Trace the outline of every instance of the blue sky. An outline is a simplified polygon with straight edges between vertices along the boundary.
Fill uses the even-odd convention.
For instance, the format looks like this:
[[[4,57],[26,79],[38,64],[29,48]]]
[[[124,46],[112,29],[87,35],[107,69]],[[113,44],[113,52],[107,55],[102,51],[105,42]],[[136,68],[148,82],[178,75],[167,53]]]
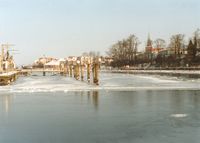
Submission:
[[[200,0],[0,0],[0,43],[8,42],[16,45],[12,48],[19,50],[19,54],[14,55],[14,56],[18,65],[32,63],[37,58],[43,55],[58,57],[66,57],[70,55],[79,55],[84,52],[95,51],[100,51],[102,55],[115,42],[127,37],[131,34],[135,34],[143,44],[140,45],[140,49],[144,49],[144,44],[147,38],[148,33],[150,33],[152,40],[159,38],[164,38],[167,42],[172,34],[182,33],[186,35],[186,42],[195,30],[200,27]]]

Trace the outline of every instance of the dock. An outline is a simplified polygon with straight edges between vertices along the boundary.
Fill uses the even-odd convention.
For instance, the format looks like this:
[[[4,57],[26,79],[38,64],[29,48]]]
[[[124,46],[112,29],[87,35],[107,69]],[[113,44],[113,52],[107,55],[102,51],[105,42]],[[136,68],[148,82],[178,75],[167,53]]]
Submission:
[[[19,74],[19,72],[17,71],[10,71],[12,72],[1,73],[0,76],[0,83],[1,87],[3,85],[8,85],[16,80]]]

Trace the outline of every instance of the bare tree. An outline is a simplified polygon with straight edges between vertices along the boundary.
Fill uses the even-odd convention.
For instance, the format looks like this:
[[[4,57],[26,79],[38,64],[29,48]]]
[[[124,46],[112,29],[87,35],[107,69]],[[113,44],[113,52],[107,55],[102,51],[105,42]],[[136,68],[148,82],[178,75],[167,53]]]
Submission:
[[[162,49],[166,47],[166,43],[165,40],[164,40],[160,38],[159,38],[154,41],[155,47],[156,48],[159,50],[160,49]]]
[[[170,47],[174,53],[175,59],[177,59],[177,57],[180,58],[182,48],[184,48],[184,35],[182,34],[175,34],[177,35],[172,35],[171,39],[170,40]]]
[[[107,54],[113,58],[113,62],[115,66],[119,66],[132,65],[136,63],[136,56],[137,50],[139,43],[139,42],[138,38],[134,35],[130,35],[127,39],[123,39],[122,41],[119,41],[112,46],[107,53]]]
[[[138,38],[134,35],[130,35],[127,40],[129,44],[129,50],[130,60],[135,62],[134,63],[135,65],[137,61],[137,57],[136,53],[137,55],[138,46],[140,43]]]
[[[196,45],[197,50],[200,51],[200,29],[197,29],[194,33],[194,42]],[[195,42],[195,40],[196,40],[196,41]]]
[[[188,54],[187,53],[187,58],[189,65],[194,64],[199,62],[199,60],[197,56],[198,52],[200,52],[200,29],[197,29],[194,33],[193,39],[192,37],[191,40],[190,40],[187,48]]]

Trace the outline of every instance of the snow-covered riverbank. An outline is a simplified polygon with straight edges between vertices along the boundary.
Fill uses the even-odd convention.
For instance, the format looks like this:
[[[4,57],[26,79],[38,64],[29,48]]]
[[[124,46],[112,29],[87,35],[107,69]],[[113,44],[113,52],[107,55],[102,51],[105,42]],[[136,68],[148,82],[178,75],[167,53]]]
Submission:
[[[200,79],[200,70],[105,70],[101,72],[121,73],[125,73],[136,74],[156,74],[165,75],[182,76],[180,75],[185,76],[192,76],[199,77]]]

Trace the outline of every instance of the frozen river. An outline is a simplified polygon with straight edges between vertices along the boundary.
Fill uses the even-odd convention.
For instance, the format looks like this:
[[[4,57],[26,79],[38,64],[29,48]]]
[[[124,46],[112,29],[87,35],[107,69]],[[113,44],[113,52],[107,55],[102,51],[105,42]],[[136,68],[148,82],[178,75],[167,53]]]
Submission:
[[[96,143],[175,143],[199,143],[200,137],[200,79],[193,79],[169,77],[165,76],[117,74],[106,73],[102,73],[100,79],[100,85],[97,86],[83,82],[77,81],[72,78],[57,75],[53,76],[49,75],[44,77],[41,75],[34,75],[26,77],[20,77],[13,85],[0,87],[0,143]]]

